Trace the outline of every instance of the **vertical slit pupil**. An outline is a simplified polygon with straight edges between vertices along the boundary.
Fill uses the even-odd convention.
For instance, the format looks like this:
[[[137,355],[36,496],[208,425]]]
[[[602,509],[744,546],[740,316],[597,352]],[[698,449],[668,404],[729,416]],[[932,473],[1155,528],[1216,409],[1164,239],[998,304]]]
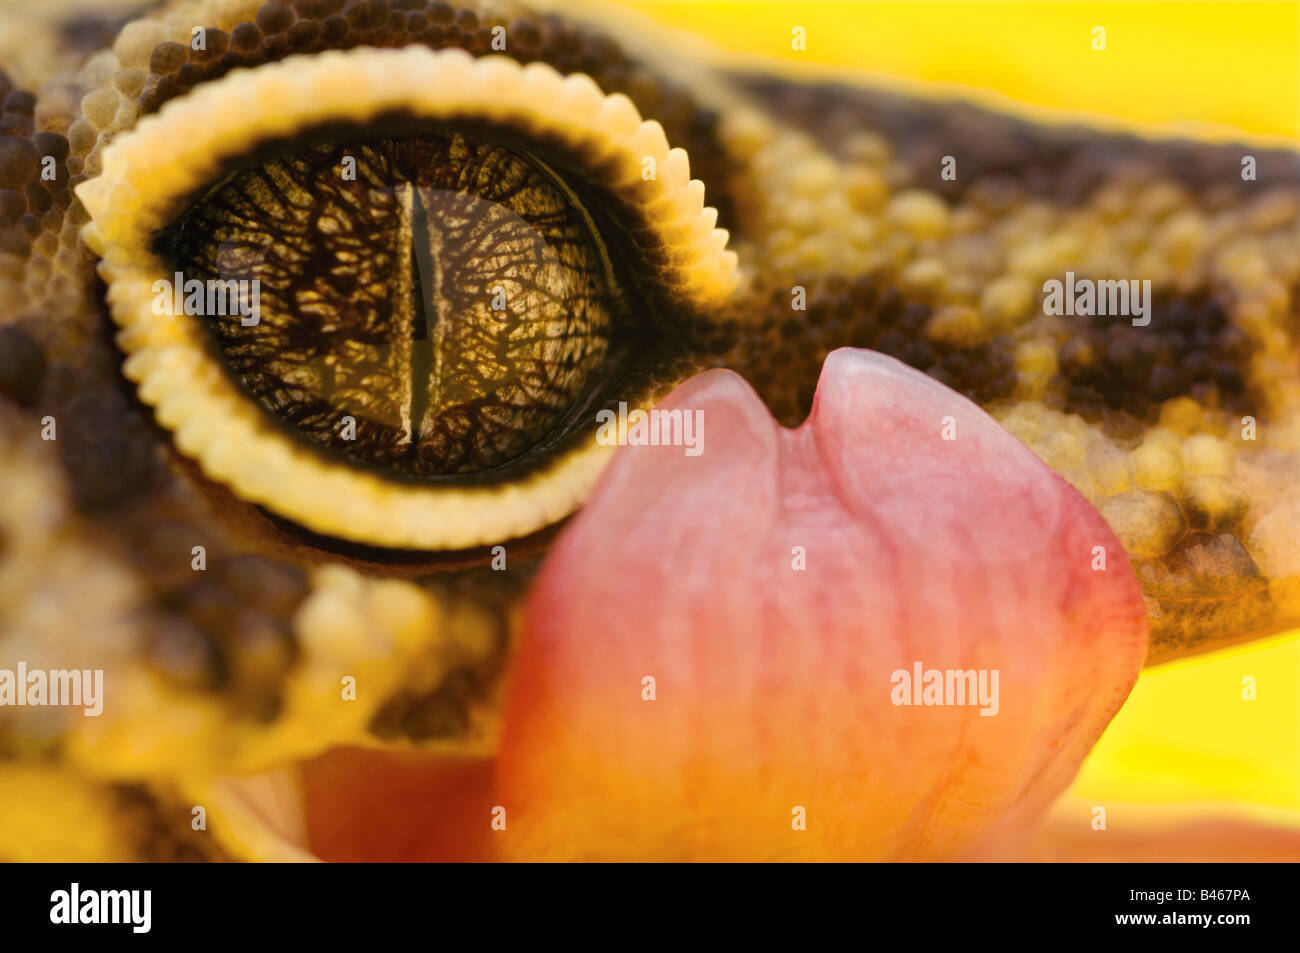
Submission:
[[[410,441],[413,448],[419,446],[423,422],[432,398],[434,363],[433,325],[438,319],[438,303],[434,298],[438,291],[428,213],[418,187],[411,185],[412,227],[412,300],[411,397]]]
[[[236,314],[217,313],[200,317],[235,376],[265,409],[309,439],[360,461],[418,477],[471,474],[506,464],[539,444],[585,394],[610,345],[612,294],[593,224],[573,193],[526,153],[434,128],[425,135],[347,141],[330,139],[272,154],[255,166],[233,173],[188,209],[169,238],[175,269],[188,277],[257,280],[260,288],[259,320],[250,327]]]

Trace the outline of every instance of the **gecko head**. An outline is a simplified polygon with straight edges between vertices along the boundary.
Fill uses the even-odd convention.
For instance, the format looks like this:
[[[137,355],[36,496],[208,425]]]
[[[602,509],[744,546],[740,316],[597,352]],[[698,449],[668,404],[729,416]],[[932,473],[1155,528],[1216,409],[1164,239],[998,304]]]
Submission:
[[[528,595],[508,669],[499,748],[478,770],[459,762],[447,784],[428,761],[413,767],[442,823],[395,809],[398,768],[367,769],[383,814],[404,844],[422,836],[421,856],[461,850],[518,858],[930,858],[974,850],[997,830],[1022,830],[1065,786],[1134,682],[1146,651],[1146,611],[1122,547],[1090,504],[969,399],[902,363],[867,350],[839,349],[826,359],[807,421],[785,430],[741,375],[707,370],[656,400],[698,365],[744,295],[736,260],[680,150],[669,150],[662,127],[588,79],[541,66],[412,46],[274,63],[203,85],[105,149],[103,174],[79,186],[131,380],[207,476],[314,532],[388,547],[446,551],[533,532],[583,505],[545,556]],[[262,279],[261,319],[249,326],[243,313],[189,316],[173,290],[156,309],[157,275],[229,264]],[[340,644],[368,632],[370,609],[349,614],[327,594],[308,600],[298,625],[314,665]],[[479,811],[500,807],[511,836],[474,847],[445,842],[459,805]],[[383,849],[374,826],[315,819],[314,851],[345,857],[350,847],[318,832],[330,827],[361,853]],[[530,134],[528,154],[438,125],[473,114]],[[321,216],[308,234],[266,181],[309,203],[365,209]],[[306,772],[308,813],[335,809],[329,759]],[[191,130],[212,148],[186,164],[159,161],[176,130]],[[240,105],[270,99],[278,138],[269,146]],[[304,245],[338,265],[284,284]],[[374,139],[392,120],[395,98],[424,135]],[[368,336],[363,354],[342,312],[354,305]],[[623,395],[644,408],[631,415],[595,412]],[[499,203],[451,192],[467,175]],[[352,89],[343,118],[320,90]],[[423,364],[411,358],[421,338],[437,349]],[[230,223],[250,216],[261,224],[245,238]],[[212,371],[213,336],[228,366]],[[532,296],[536,283],[572,292]]]
[[[59,601],[60,628],[96,630],[95,650],[130,657],[106,716],[67,745],[91,775],[192,778],[292,764],[303,789],[312,851],[325,857],[692,858],[943,858],[975,855],[1026,831],[1070,778],[1130,689],[1149,648],[1135,569],[1166,628],[1250,630],[1260,597],[1294,590],[1293,506],[1284,470],[1285,511],[1254,526],[1251,554],[1198,523],[1186,549],[1169,550],[1186,527],[1179,507],[1207,522],[1238,511],[1221,440],[1179,446],[1164,407],[1158,441],[1133,451],[1162,487],[1085,488],[1107,519],[971,401],[894,360],[846,344],[890,351],[991,408],[1077,487],[1092,483],[1048,451],[1127,466],[1125,447],[1052,433],[1077,408],[1146,433],[1145,411],[1192,382],[1168,371],[1188,357],[1214,359],[1215,388],[1245,401],[1234,356],[1249,354],[1212,306],[1166,320],[1147,292],[1138,334],[1011,339],[973,318],[990,310],[1005,329],[1033,312],[1033,285],[1002,281],[972,309],[930,306],[934,260],[894,284],[900,259],[952,238],[967,184],[897,190],[884,165],[931,150],[868,131],[835,153],[790,119],[806,100],[789,90],[756,107],[764,86],[659,57],[628,30],[593,34],[562,17],[500,22],[483,10],[343,20],[270,3],[254,17],[216,1],[202,6],[211,49],[192,46],[191,25],[139,21],[113,47],[122,70],[59,120],[80,170],[73,176],[124,354],[50,347],[92,370],[52,366],[49,378],[82,402],[59,412],[60,450],[122,552],[107,583],[39,589],[97,596]],[[159,315],[153,281],[177,268],[220,278],[230,260],[267,278],[260,304],[207,327],[186,320],[178,286]],[[157,433],[117,391],[119,365],[172,439],[167,475],[154,473]],[[300,233],[269,183],[332,209]],[[1202,611],[1207,582],[1236,582],[1246,608]],[[213,570],[195,584],[175,555],[209,551]],[[915,110],[907,127],[945,135],[947,113]],[[8,172],[35,173],[34,152],[11,137]],[[469,394],[421,390],[432,379],[492,383]],[[1038,375],[1063,412],[1023,395]],[[339,316],[367,311],[365,349]],[[490,230],[514,254],[472,252]],[[414,360],[410,342],[433,338],[443,350]],[[497,197],[443,188],[468,176]],[[261,811],[280,797],[265,784],[253,797]],[[174,510],[131,495],[147,485]],[[183,733],[156,727],[163,706]],[[456,215],[491,228],[455,232]],[[361,692],[339,701],[340,674]]]

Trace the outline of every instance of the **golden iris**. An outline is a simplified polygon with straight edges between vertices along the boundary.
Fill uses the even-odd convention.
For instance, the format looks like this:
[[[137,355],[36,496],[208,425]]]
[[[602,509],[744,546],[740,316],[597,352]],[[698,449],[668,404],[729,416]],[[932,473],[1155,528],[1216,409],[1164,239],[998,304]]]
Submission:
[[[238,382],[269,412],[298,433],[356,460],[415,477],[445,477],[482,472],[510,461],[544,440],[582,396],[609,348],[612,302],[608,258],[580,201],[544,163],[520,151],[450,131],[347,143],[317,142],[231,173],[191,205],[164,237],[163,246],[185,279],[258,282],[260,305],[255,324],[232,315],[206,314],[204,323]]]

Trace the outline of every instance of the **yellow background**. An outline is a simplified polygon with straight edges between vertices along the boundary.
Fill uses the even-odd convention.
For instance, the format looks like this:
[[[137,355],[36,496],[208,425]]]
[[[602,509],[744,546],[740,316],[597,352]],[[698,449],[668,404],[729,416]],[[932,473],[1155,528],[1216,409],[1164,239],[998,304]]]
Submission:
[[[1214,2],[934,2],[919,0],[887,2],[768,2],[748,0],[634,0],[620,4],[669,26],[697,33],[722,49],[799,64],[815,63],[929,82],[942,82],[998,92],[1024,103],[1150,123],[1204,123],[1293,138],[1300,134],[1300,57],[1297,52],[1300,6],[1295,0]],[[796,24],[806,29],[807,51],[791,50],[791,30]],[[1106,28],[1106,51],[1092,50],[1093,27]]]
[[[1069,2],[733,2],[645,0],[623,3],[671,27],[694,32],[735,54],[780,59],[793,68],[818,64],[913,80],[957,84],[1036,106],[1206,133],[1231,129],[1295,141],[1300,135],[1300,2],[1073,3]],[[1131,696],[1090,757],[1070,794],[1075,803],[1210,804],[1282,809],[1300,827],[1300,633],[1144,672]],[[807,51],[791,50],[791,31],[797,25],[806,28]],[[1242,700],[1242,678],[1255,678],[1257,700]],[[1094,26],[1106,29],[1106,51],[1091,49]]]

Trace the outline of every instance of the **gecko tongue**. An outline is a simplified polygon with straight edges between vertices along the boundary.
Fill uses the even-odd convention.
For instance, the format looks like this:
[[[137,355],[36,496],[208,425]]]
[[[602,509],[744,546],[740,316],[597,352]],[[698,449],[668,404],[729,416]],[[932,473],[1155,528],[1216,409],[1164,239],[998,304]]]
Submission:
[[[826,359],[811,417],[795,431],[779,427],[750,387],[731,371],[707,371],[675,390],[658,410],[693,413],[703,426],[698,456],[677,445],[620,448],[592,497],[552,548],[535,583],[512,669],[497,790],[510,822],[497,844],[518,858],[926,858],[974,848],[990,831],[1020,828],[1066,786],[1137,678],[1146,647],[1146,615],[1122,546],[1093,507],[977,406],[915,370],[875,353],[844,349]]]

